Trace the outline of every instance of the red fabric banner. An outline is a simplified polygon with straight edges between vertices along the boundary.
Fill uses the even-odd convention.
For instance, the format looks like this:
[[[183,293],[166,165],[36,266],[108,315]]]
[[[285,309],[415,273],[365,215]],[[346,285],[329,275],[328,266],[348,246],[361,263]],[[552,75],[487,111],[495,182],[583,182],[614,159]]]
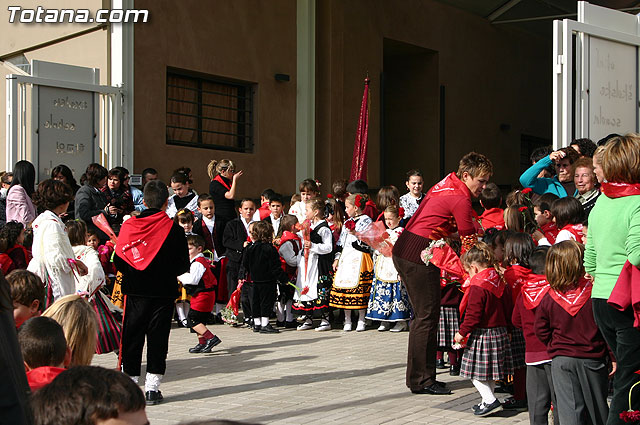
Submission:
[[[356,135],[354,147],[352,164],[351,168],[350,181],[361,179],[367,181],[367,159],[368,137],[369,107],[369,101],[368,97],[369,93],[369,86],[370,80],[368,77],[364,79],[365,85]]]

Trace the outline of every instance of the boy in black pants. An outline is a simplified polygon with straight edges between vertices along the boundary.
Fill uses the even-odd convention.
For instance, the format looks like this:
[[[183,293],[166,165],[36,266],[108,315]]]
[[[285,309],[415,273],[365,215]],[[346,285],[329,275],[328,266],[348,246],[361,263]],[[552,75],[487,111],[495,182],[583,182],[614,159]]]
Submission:
[[[267,333],[279,333],[278,329],[273,328],[269,323],[269,316],[274,306],[276,299],[276,286],[278,281],[284,283],[288,281],[288,276],[282,268],[278,252],[272,244],[273,230],[270,223],[263,221],[253,223],[251,230],[251,238],[254,242],[245,249],[243,260],[243,264],[253,283],[253,289],[251,299],[251,309],[254,319],[254,332]]]

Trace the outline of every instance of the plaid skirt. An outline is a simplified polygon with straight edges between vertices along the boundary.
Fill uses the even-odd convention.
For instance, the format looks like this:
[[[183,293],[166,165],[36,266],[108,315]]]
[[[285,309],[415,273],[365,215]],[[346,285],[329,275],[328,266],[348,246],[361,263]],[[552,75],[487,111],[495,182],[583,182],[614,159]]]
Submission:
[[[482,381],[506,379],[513,371],[509,338],[506,327],[499,327],[495,328],[483,328],[474,330],[469,337],[463,354],[460,372],[460,376],[471,379],[476,379]]]
[[[460,316],[458,307],[448,306],[440,306],[440,314],[438,336],[438,349],[445,351],[450,351],[454,342],[454,337],[460,326],[459,322]]]
[[[510,343],[511,347],[512,361],[513,368],[516,369],[526,367],[525,358],[525,341],[524,336],[522,330],[518,328],[514,328],[512,332],[512,337]]]
[[[98,320],[98,327],[96,351],[97,354],[103,354],[119,349],[122,331],[122,325],[113,315],[109,309],[107,304],[102,297],[102,293],[98,292],[90,302],[91,305],[96,313]]]

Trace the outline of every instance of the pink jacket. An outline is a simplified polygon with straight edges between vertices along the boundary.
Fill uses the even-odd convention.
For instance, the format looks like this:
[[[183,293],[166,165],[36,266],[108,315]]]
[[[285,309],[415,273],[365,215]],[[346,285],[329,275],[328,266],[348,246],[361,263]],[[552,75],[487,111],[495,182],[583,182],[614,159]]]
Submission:
[[[25,227],[33,221],[36,217],[36,209],[31,199],[27,194],[23,187],[19,185],[15,185],[9,189],[6,200],[6,222],[15,221],[22,223]]]

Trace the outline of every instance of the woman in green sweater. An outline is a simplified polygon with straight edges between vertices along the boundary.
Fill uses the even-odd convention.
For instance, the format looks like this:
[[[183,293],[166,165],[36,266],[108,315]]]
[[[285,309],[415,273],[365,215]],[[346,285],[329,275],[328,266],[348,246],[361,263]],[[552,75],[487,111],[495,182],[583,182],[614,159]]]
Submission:
[[[601,155],[601,165],[606,181],[602,185],[603,195],[599,197],[589,217],[587,240],[584,258],[585,269],[594,279],[592,294],[594,315],[597,325],[616,358],[617,366],[614,377],[614,392],[607,424],[622,424],[619,414],[628,409],[628,393],[632,385],[640,380],[640,375],[633,373],[640,369],[640,331],[633,327],[634,318],[631,307],[625,311],[620,311],[610,306],[607,301],[627,259],[635,267],[640,266],[640,135],[631,134],[610,139]],[[640,391],[635,391],[631,406],[635,410],[640,409]]]

